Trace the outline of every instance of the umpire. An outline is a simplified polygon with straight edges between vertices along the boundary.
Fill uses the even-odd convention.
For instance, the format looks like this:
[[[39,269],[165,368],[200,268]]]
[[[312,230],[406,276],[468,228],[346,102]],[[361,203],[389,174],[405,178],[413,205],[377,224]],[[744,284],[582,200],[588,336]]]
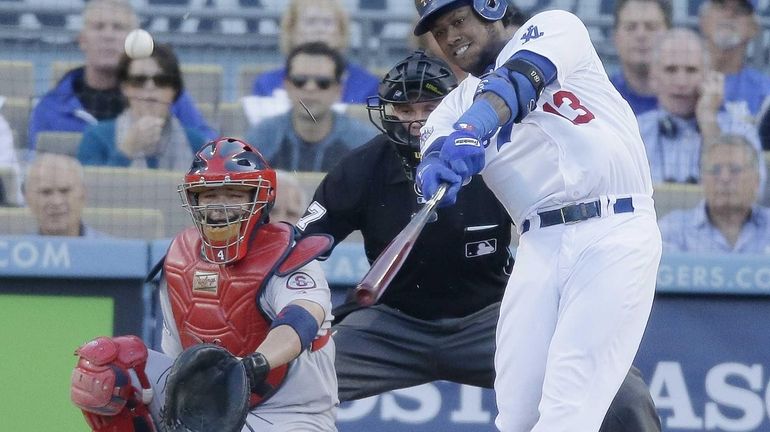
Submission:
[[[359,399],[389,391],[441,380],[488,388],[494,387],[495,330],[501,301],[513,260],[508,247],[511,240],[511,219],[478,175],[459,192],[456,206],[438,209],[437,220],[426,226],[404,264],[376,306],[359,309],[351,301],[335,310],[336,367],[341,401]],[[383,133],[352,151],[331,170],[318,187],[309,208],[296,226],[305,234],[327,233],[333,236],[336,245],[357,229],[363,234],[366,256],[371,264],[426,200],[414,186],[414,170],[419,162],[420,127],[444,96],[458,85],[447,63],[417,51],[395,65],[382,80],[376,97],[369,98],[369,118]],[[632,368],[612,404],[600,431],[646,432],[660,431],[660,422],[648,390],[636,368]]]

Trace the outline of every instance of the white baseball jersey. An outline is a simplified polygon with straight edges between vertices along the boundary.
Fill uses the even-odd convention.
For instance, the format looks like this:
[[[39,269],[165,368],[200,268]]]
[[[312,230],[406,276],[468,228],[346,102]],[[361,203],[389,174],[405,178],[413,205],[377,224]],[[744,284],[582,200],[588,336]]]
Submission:
[[[592,45],[586,28],[575,15],[562,11],[548,11],[536,15],[521,27],[497,57],[495,68],[500,67],[517,51],[527,50],[547,58],[557,67],[556,81],[546,87],[538,101],[537,108],[511,128],[499,130],[486,145],[486,166],[481,172],[488,185],[507,209],[518,226],[537,209],[545,209],[607,195],[653,194],[649,166],[634,114],[629,106],[610,82],[599,58]],[[449,94],[429,117],[422,130],[423,140],[421,147],[424,152],[437,137],[448,136],[453,130],[453,125],[472,102],[480,78],[469,76]]]
[[[337,396],[337,381],[334,366],[334,340],[330,338],[328,343],[318,351],[312,352],[306,350],[290,363],[289,372],[279,391],[252,412],[258,412],[259,416],[248,416],[248,423],[253,426],[259,426],[257,430],[269,430],[263,420],[257,418],[276,418],[273,422],[302,417],[302,414],[322,414],[327,411],[330,424],[320,424],[318,430],[333,430],[334,418],[334,409],[339,402]],[[333,318],[330,290],[322,269],[317,261],[312,262],[284,277],[272,276],[268,281],[260,298],[260,307],[272,321],[284,307],[293,301],[302,299],[312,301],[322,306],[325,312],[325,318],[319,330],[318,336],[322,336],[330,329]],[[175,359],[183,350],[176,326],[173,319],[166,287],[164,283],[160,292],[160,301],[164,317],[164,328],[161,345],[164,353]],[[307,423],[313,420],[304,419]]]

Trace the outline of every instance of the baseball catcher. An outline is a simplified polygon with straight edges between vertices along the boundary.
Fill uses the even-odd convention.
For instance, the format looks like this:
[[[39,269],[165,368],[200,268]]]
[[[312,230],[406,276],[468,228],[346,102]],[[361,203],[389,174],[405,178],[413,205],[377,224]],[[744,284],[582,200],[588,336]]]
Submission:
[[[334,431],[337,384],[333,366],[334,348],[330,335],[331,301],[329,289],[316,258],[328,250],[332,240],[322,235],[296,239],[294,227],[286,223],[269,223],[269,213],[275,199],[276,175],[254,147],[237,139],[219,138],[198,151],[179,191],[184,207],[191,215],[195,226],[180,233],[173,240],[161,266],[163,273],[159,298],[164,320],[162,353],[147,349],[138,337],[97,338],[77,349],[78,362],[72,377],[71,399],[82,411],[93,432],[149,432],[156,431],[235,432],[243,430],[276,431]]]

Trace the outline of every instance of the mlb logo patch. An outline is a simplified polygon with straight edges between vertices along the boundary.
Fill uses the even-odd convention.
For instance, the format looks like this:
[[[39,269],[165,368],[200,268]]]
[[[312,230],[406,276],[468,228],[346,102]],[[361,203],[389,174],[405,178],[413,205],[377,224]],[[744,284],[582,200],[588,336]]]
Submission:
[[[312,277],[307,274],[303,272],[296,272],[292,274],[287,278],[286,285],[288,289],[293,289],[297,290],[306,289],[311,289],[316,287],[316,283]]]
[[[465,248],[465,255],[467,258],[471,258],[495,253],[497,249],[497,240],[494,238],[476,242],[466,243]]]

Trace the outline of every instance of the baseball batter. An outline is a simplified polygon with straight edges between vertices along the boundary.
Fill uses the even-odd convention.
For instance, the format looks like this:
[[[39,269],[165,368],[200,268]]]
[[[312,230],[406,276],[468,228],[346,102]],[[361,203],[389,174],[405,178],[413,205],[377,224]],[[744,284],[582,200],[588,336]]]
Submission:
[[[164,318],[163,353],[149,351],[145,377],[139,372],[136,387],[143,387],[145,397],[150,383],[155,393],[149,402],[149,416],[145,407],[126,409],[112,415],[100,415],[93,403],[103,391],[85,384],[101,372],[88,364],[109,364],[123,370],[127,353],[147,352],[139,340],[100,338],[78,349],[81,359],[73,377],[73,401],[84,410],[87,421],[94,431],[127,432],[150,431],[136,426],[142,422],[156,424],[163,422],[164,382],[173,360],[187,348],[202,342],[218,344],[242,359],[251,389],[251,409],[243,430],[284,432],[293,431],[335,431],[335,408],[338,403],[336,378],[334,370],[334,345],[330,337],[331,309],[330,291],[315,257],[327,251],[331,243],[328,238],[317,236],[297,242],[292,225],[284,223],[265,223],[275,198],[276,175],[256,150],[246,143],[233,139],[223,138],[211,143],[198,152],[180,190],[184,206],[191,214],[196,227],[187,229],[175,237],[165,258],[160,298]],[[118,351],[115,360],[103,353]],[[143,361],[135,360],[131,365],[141,365]]]
[[[654,211],[649,167],[633,112],[610,83],[582,21],[565,11],[547,11],[534,16],[511,37],[500,22],[507,2],[492,0],[418,0],[416,4],[420,17],[414,34],[431,31],[445,55],[471,75],[442,101],[423,127],[422,160],[416,175],[425,195],[432,195],[443,181],[451,184],[442,205],[452,205],[462,184],[478,172],[508,211],[521,234],[515,265],[503,298],[497,332],[495,389],[499,413],[495,423],[501,431],[597,431],[637,351],[651,308],[662,245]]]

